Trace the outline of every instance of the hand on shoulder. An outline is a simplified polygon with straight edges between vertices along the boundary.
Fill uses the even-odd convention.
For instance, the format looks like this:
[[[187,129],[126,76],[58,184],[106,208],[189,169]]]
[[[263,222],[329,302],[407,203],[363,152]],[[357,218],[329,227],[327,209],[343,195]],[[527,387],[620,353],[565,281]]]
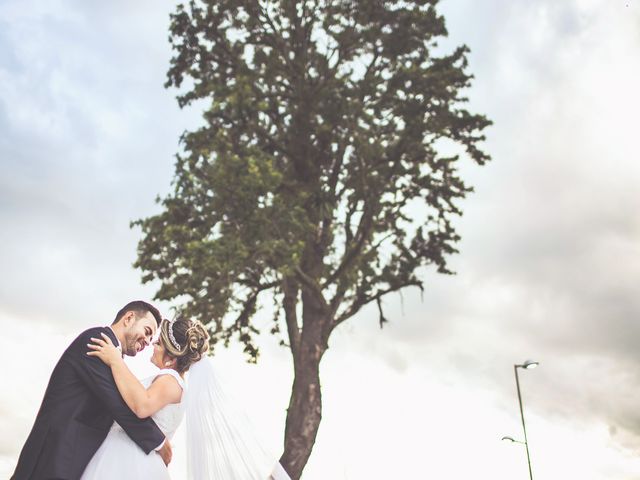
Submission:
[[[92,337],[87,345],[90,351],[87,352],[87,355],[96,357],[109,366],[111,366],[116,363],[123,361],[121,350],[116,347],[107,334],[101,333],[99,338]]]

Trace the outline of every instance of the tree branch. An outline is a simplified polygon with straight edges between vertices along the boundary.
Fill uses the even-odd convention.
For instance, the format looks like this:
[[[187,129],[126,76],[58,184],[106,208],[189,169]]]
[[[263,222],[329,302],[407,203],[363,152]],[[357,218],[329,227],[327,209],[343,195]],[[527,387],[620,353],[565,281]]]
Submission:
[[[354,238],[357,243],[350,249],[346,250],[341,263],[337,268],[325,281],[323,287],[331,284],[337,279],[338,279],[360,254],[368,238],[373,226],[373,209],[369,204],[365,204],[365,208],[359,223],[359,225]]]
[[[303,272],[300,267],[296,267],[295,270],[296,275],[301,282],[310,292],[322,307],[326,313],[330,313],[330,308],[325,299],[320,286],[315,280]]]
[[[284,294],[283,305],[290,343],[290,347],[292,351],[293,356],[297,357],[299,349],[301,333],[297,315],[298,287],[295,282],[289,278],[285,278],[282,283],[282,289]]]
[[[356,297],[350,306],[340,315],[333,322],[333,328],[340,324],[357,313],[362,307],[373,301],[377,301],[383,297],[383,296],[409,286],[414,286],[419,288],[423,292],[423,283],[418,280],[410,280],[383,290],[380,290],[374,294],[370,295],[364,295]]]

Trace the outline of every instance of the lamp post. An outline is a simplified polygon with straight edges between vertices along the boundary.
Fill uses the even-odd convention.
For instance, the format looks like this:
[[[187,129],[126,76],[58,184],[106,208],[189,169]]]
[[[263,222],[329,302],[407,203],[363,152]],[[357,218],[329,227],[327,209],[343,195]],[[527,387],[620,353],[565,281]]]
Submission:
[[[526,369],[532,369],[538,366],[540,364],[538,362],[527,360],[523,364],[519,365],[518,364],[514,365],[514,369],[516,382],[519,405],[523,429],[524,438],[524,442],[517,442],[520,443],[524,443],[527,455],[528,466],[530,478],[530,480],[533,480],[530,456],[527,437],[526,428],[523,410],[522,400],[519,382],[518,371],[519,368]],[[509,437],[503,437],[503,439],[515,441]]]

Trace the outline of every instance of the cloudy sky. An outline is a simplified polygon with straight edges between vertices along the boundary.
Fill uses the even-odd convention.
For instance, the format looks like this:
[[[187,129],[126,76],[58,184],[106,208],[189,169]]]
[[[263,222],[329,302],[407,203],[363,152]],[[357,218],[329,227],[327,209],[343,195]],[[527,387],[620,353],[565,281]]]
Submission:
[[[412,291],[385,303],[391,323],[380,332],[375,310],[366,310],[335,333],[322,366],[324,413],[318,440],[303,479],[486,478],[501,480],[528,477],[522,446],[499,441],[505,435],[522,438],[512,365],[533,357],[541,367],[520,373],[534,474],[537,479],[578,478],[587,480],[640,479],[640,306],[635,290],[640,283],[640,164],[637,153],[640,70],[640,2],[636,0],[443,0],[439,9],[447,18],[450,35],[443,48],[468,43],[475,82],[470,94],[472,109],[493,119],[486,146],[494,160],[485,167],[463,166],[465,177],[477,190],[463,205],[461,253],[451,262],[458,274],[449,278],[428,272],[425,298]],[[168,192],[180,133],[199,123],[198,110],[179,111],[172,92],[162,88],[170,56],[167,38],[168,15],[175,3],[154,1],[0,0],[0,311],[0,359],[3,387],[0,392],[0,476],[8,478],[35,416],[51,370],[66,345],[82,328],[109,323],[116,310],[130,299],[153,297],[153,285],[141,286],[139,273],[132,268],[139,231],[129,229],[129,221],[155,213],[154,197]],[[266,337],[260,365],[248,367],[235,349],[219,356],[219,364],[259,429],[279,450],[291,379],[289,354]],[[175,479],[184,478],[184,447],[179,433],[172,472]],[[131,364],[141,376],[149,370],[143,358]]]

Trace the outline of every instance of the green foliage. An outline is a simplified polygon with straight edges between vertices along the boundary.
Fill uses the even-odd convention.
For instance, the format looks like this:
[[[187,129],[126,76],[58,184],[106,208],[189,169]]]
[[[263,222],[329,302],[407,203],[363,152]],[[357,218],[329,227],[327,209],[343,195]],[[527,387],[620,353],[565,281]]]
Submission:
[[[220,0],[191,2],[178,6],[172,17],[170,36],[174,52],[166,86],[178,88],[181,107],[205,99],[204,127],[183,135],[181,152],[177,157],[174,191],[161,201],[162,213],[134,223],[143,230],[136,265],[144,271],[144,281],[160,280],[157,299],[183,301],[185,312],[212,326],[213,339],[227,341],[236,334],[253,360],[258,356],[252,339],[258,330],[251,322],[260,292],[270,291],[280,299],[285,293],[284,281],[293,286],[294,304],[305,289],[324,299],[322,312],[329,320],[325,335],[367,304],[408,286],[423,287],[418,275],[421,266],[434,265],[440,273],[450,273],[445,260],[459,238],[450,221],[462,212],[455,203],[471,190],[457,174],[458,155],[440,156],[436,147],[444,141],[456,144],[480,165],[490,158],[477,146],[484,138],[480,132],[491,123],[483,116],[466,111],[463,93],[472,78],[467,72],[467,49],[464,45],[449,54],[435,56],[436,41],[447,34],[443,18],[435,11],[436,1],[375,1],[317,0],[295,1]]]

